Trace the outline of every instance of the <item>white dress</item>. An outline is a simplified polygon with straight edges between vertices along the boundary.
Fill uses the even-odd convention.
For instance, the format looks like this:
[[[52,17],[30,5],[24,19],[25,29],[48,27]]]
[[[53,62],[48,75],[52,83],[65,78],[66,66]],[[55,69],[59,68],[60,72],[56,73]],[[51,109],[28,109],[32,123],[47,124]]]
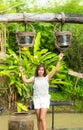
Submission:
[[[36,109],[45,108],[49,108],[50,102],[49,88],[48,74],[47,76],[43,77],[45,76],[41,77],[33,77],[34,82],[33,87],[33,96],[34,108]]]

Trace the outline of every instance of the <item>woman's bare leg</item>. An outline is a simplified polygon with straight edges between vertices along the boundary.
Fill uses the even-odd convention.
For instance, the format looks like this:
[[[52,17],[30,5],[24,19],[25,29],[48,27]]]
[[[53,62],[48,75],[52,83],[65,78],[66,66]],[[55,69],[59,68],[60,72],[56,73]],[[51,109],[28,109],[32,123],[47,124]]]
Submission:
[[[37,122],[38,130],[43,130],[42,127],[41,121],[40,118],[41,113],[41,109],[35,109],[37,120]]]
[[[49,109],[45,108],[41,108],[41,109],[40,113],[41,111],[40,116],[40,121],[42,126],[42,130],[46,130],[46,118],[47,110]]]

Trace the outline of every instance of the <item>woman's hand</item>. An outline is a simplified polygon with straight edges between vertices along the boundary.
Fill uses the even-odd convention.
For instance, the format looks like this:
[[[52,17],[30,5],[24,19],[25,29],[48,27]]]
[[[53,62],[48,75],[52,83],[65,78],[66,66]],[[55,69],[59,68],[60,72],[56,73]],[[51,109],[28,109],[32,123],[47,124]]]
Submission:
[[[23,83],[32,83],[33,81],[33,77],[32,77],[28,79],[27,80],[25,74],[24,76],[22,65],[21,67],[20,65],[19,70],[21,74]]]
[[[23,70],[22,65],[21,67],[20,65],[19,70],[22,74]]]
[[[64,55],[62,54],[64,53],[60,53],[59,56],[58,62],[59,61],[61,61]]]
[[[59,69],[60,65],[60,61],[61,61],[63,57],[63,53],[60,53],[59,56],[57,64],[54,70],[48,74],[48,79],[52,78],[57,72]]]

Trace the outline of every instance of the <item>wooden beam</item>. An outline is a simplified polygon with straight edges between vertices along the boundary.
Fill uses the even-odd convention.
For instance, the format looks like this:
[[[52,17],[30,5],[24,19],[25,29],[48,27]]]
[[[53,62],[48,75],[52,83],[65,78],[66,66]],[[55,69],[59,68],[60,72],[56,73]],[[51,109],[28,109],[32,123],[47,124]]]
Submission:
[[[71,70],[70,71],[69,69],[68,74],[74,76],[81,78],[83,78],[83,74],[81,73],[76,72]]]
[[[0,14],[0,22],[24,22],[22,21],[31,22],[60,22],[64,21],[66,23],[74,23],[83,24],[83,14],[66,14],[62,13],[64,14],[60,13],[59,14],[49,13],[45,13],[39,14],[41,13],[37,14],[39,13],[17,13],[15,14]]]

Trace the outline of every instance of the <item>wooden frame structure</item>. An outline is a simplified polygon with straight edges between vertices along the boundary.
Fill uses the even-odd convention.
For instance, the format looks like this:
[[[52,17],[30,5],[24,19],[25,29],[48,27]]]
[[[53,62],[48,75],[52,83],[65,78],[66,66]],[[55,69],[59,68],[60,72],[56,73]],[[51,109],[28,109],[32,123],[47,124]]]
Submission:
[[[58,14],[50,13],[24,13],[26,12],[22,13],[10,14],[0,14],[0,22],[8,22],[6,23],[11,22],[25,22],[23,21],[30,22],[62,22],[62,21],[66,23],[73,23],[77,24],[75,23],[82,24],[83,24],[83,14],[64,14],[63,12]]]
[[[46,23],[51,22],[56,22],[67,23],[82,24],[83,24],[83,14],[65,14],[62,12],[58,14],[50,13],[28,13],[24,12],[24,13],[8,14],[0,14],[0,22],[8,23],[13,22],[48,22]],[[0,38],[0,48],[2,52],[1,51],[0,56],[4,56],[3,55],[6,50],[4,44],[4,40],[3,42]],[[83,78],[83,74],[81,74],[71,71],[70,70],[68,74],[82,78]],[[5,35],[4,35],[6,38],[6,33],[4,32]]]

